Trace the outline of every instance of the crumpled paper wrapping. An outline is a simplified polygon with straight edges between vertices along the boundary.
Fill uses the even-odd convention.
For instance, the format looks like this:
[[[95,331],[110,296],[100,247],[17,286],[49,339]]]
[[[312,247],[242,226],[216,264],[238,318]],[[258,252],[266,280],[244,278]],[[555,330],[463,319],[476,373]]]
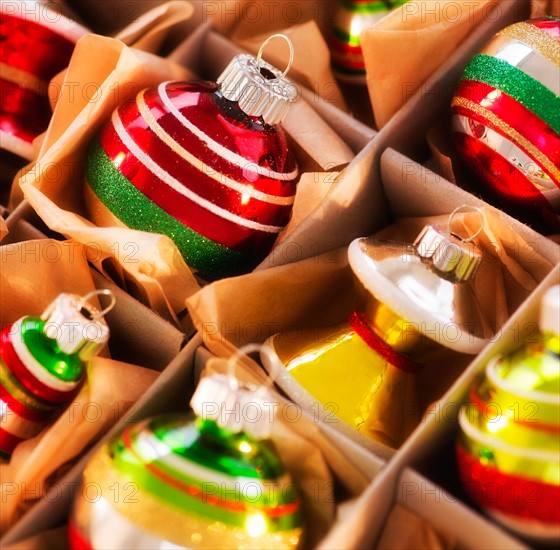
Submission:
[[[346,498],[358,496],[368,484],[368,479],[345,457],[343,449],[339,449],[328,440],[313,421],[303,415],[292,422],[286,419],[296,418],[287,404],[275,393],[270,393],[267,397],[267,402],[276,403],[273,407],[276,412],[275,420],[271,436],[283,461],[301,492],[303,500],[306,530],[304,547],[309,548],[314,547],[327,531],[335,518],[337,496],[342,488]],[[246,356],[242,361],[238,361],[235,368],[235,377],[242,382],[258,386],[264,383],[265,377],[261,368]],[[204,377],[213,373],[229,374],[228,360],[223,359],[210,359],[207,364],[203,373]],[[336,476],[337,495],[335,493],[335,481],[332,474]]]
[[[5,220],[1,215],[0,217],[0,242],[1,242],[3,238],[7,235],[9,231]]]
[[[159,49],[171,29],[175,26],[185,22],[192,17],[194,10],[192,3],[184,0],[171,0],[153,8],[139,17],[115,35],[115,38],[127,45],[147,52],[156,53]]]
[[[330,0],[280,0],[273,2],[266,0],[220,0],[216,2],[206,2],[202,7],[202,19],[211,21],[215,28],[238,45],[256,55],[260,46],[267,37],[276,33],[283,33],[294,42],[295,53],[294,65],[290,73],[290,78],[312,89],[319,97],[343,110],[347,109],[343,96],[330,68],[330,53],[323,37],[328,32],[335,16],[338,2]],[[269,43],[266,49],[267,58],[278,67],[285,66],[285,47],[280,40]]]
[[[446,536],[438,532],[423,519],[419,517],[406,507],[400,504],[395,504],[390,513],[380,538],[376,546],[376,550],[407,550],[413,548],[427,550],[452,550],[455,546],[455,542],[452,537]]]
[[[560,0],[532,0],[531,4],[531,17],[535,18],[544,16],[549,15],[560,16]]]
[[[185,299],[200,287],[169,237],[121,228],[99,228],[88,221],[83,200],[83,160],[88,146],[96,132],[109,117],[112,110],[144,88],[169,79],[187,79],[193,77],[188,71],[171,62],[126,47],[119,41],[90,34],[79,42],[66,74],[59,77],[60,89],[51,123],[43,141],[37,162],[27,167],[14,187],[13,202],[17,202],[18,185],[26,199],[50,228],[91,248],[94,266],[102,273],[187,333],[191,331],[190,319],[183,317]],[[354,157],[352,151],[304,101],[294,104],[292,116],[300,116],[298,123],[291,126],[291,137],[303,169],[321,170],[340,169]],[[323,198],[323,186],[314,187],[316,200],[307,202],[311,206]],[[300,201],[299,211],[304,218],[309,208]],[[323,144],[329,140],[330,149],[312,145]],[[326,166],[330,159],[336,166]],[[312,144],[305,149],[300,144]]]
[[[207,347],[218,356],[227,357],[234,349],[252,342],[263,342],[275,333],[331,326],[346,320],[359,301],[354,285],[346,248],[290,264],[259,271],[229,280],[218,281],[206,286],[187,300],[187,308]],[[486,320],[485,330],[488,338],[492,338],[504,323],[529,295],[553,266],[532,243],[527,243],[495,210],[483,208],[484,226],[475,241],[482,249],[483,261],[470,290],[477,296],[481,317]],[[375,419],[371,418],[378,440],[397,445],[406,438],[426,407],[440,397],[472,359],[470,355],[460,355],[443,369],[439,360],[443,350],[421,359],[427,365],[418,375],[410,375],[396,369],[390,385],[384,386],[375,397],[380,406]],[[447,224],[448,216],[401,219],[375,236],[399,242],[411,243],[425,224],[433,223]],[[473,234],[480,228],[480,216],[475,212],[454,216],[453,231]],[[397,406],[405,406],[405,422],[400,422],[404,415],[391,413],[388,404],[396,402]],[[416,397],[408,387],[415,385]]]
[[[366,68],[368,88],[377,127],[382,128],[407,100],[455,50],[470,33],[487,18],[495,17],[494,11],[500,9],[499,4],[492,0],[479,0],[475,2],[467,0],[411,0],[364,31],[360,37]]]
[[[48,487],[64,470],[66,463],[77,457],[93,443],[103,436],[108,430],[146,390],[158,376],[159,372],[109,359],[106,352],[91,361],[87,368],[87,379],[72,402],[37,436],[18,445],[9,462],[0,464],[0,499],[0,531],[4,531],[25,512],[28,507],[45,493]],[[50,239],[42,239],[0,246],[0,262],[2,266],[0,277],[0,323],[4,326],[26,315],[39,315],[59,293],[68,292],[83,295],[95,289],[87,261],[87,249],[76,242],[61,242]]]

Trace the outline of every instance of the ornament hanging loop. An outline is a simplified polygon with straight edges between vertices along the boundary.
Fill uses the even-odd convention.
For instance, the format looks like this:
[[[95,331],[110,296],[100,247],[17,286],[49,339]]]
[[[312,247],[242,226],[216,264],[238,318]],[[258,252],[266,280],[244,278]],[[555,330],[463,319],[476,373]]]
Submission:
[[[479,207],[467,205],[461,205],[453,210],[449,216],[447,226],[449,233],[454,236],[460,240],[464,243],[469,243],[475,240],[482,231],[484,226],[484,215],[482,211]],[[470,212],[475,212],[479,214],[480,218],[480,225],[476,232],[470,236],[466,238],[462,237],[452,230],[452,227],[454,219],[459,213],[468,213]]]
[[[264,49],[269,42],[276,38],[281,38],[285,40],[288,45],[290,54],[289,55],[289,60],[286,68],[281,75],[270,80],[270,82],[277,81],[283,79],[287,75],[291,68],[293,64],[294,60],[294,47],[292,42],[287,35],[281,33],[277,33],[268,37],[261,45],[257,55],[257,61],[256,65],[257,71],[261,71],[261,66],[262,56]]]
[[[235,370],[238,363],[242,356],[247,356],[251,353],[259,352],[261,355],[265,354],[273,358],[274,353],[271,347],[266,344],[248,344],[236,350],[230,357],[227,362],[227,375],[229,386],[233,391],[237,391],[240,387],[239,381],[235,375]],[[263,383],[259,385],[243,383],[244,387],[252,391],[264,393],[273,386],[273,378],[267,375]]]
[[[90,292],[83,296],[80,300],[77,305],[77,310],[81,312],[85,308],[90,315],[92,321],[103,317],[110,311],[112,310],[116,303],[116,298],[114,294],[111,290],[107,289],[99,289]],[[105,308],[100,311],[91,312],[86,306],[87,302],[95,296],[108,296],[110,300],[109,304]]]

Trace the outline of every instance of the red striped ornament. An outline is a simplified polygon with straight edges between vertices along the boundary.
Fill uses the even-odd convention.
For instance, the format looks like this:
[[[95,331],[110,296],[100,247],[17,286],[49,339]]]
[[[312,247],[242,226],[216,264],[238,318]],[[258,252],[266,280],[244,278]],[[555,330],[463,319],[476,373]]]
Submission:
[[[477,178],[487,199],[544,232],[560,232],[560,19],[549,17],[511,25],[497,34],[466,68],[452,103],[452,135],[462,162]]]
[[[328,40],[331,56],[332,67],[337,77],[342,81],[358,83],[365,83],[365,65],[360,44],[360,35],[363,30],[373,25],[390,11],[389,3],[382,0],[351,1],[342,0],[339,4],[335,22],[332,26]]]
[[[2,76],[0,80],[0,126],[1,148],[28,160],[33,160],[32,140],[46,130],[51,116],[51,109],[47,93],[50,80],[68,65],[77,40],[89,31],[50,8],[46,3],[27,0],[0,3],[0,67]]]
[[[286,96],[287,81],[266,79],[281,76],[278,70],[250,56],[239,56],[248,64],[239,69],[236,65],[232,71],[254,70],[255,62],[260,63],[258,104],[242,105],[240,100],[229,99],[227,78],[221,85],[210,82],[164,82],[157,87],[141,91],[134,100],[116,109],[91,148],[86,163],[86,198],[92,220],[99,225],[121,224],[128,227],[167,235],[174,241],[188,265],[205,277],[211,279],[249,271],[269,252],[278,234],[289,221],[299,172],[280,121],[291,98]],[[246,83],[235,84],[242,93]]]
[[[459,416],[459,431],[456,444],[456,453],[459,476],[469,497],[498,521],[513,531],[532,540],[557,544],[560,540],[560,385],[560,284],[548,289],[541,299],[539,333],[520,345],[514,342],[504,354],[495,356],[486,364],[484,375],[475,380],[470,390],[468,403],[462,407]]]
[[[6,327],[0,333],[0,458],[9,459],[18,444],[39,434],[57,410],[69,403],[78,391],[83,380],[86,361],[100,350],[108,339],[108,330],[104,322],[95,318],[98,312],[76,296],[61,294],[41,317],[25,317]],[[83,307],[90,314],[86,318],[81,311]]]

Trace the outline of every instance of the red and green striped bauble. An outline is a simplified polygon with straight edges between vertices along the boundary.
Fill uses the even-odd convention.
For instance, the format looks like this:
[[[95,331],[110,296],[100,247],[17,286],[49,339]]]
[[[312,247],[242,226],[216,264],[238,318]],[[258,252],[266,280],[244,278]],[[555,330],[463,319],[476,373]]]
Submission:
[[[54,411],[72,400],[82,380],[83,370],[83,363],[78,354],[69,354],[61,350],[54,339],[48,337],[45,332],[45,321],[35,317],[25,317],[11,325],[5,327],[0,334],[0,405],[1,409],[0,436],[0,458],[9,459],[16,446],[21,442],[37,435],[51,418]]]
[[[365,65],[360,42],[360,35],[362,31],[373,25],[390,11],[406,2],[408,0],[398,0],[394,1],[386,0],[341,0],[334,24],[332,25],[329,40],[332,67],[338,78],[343,81],[358,83],[365,83]]]
[[[70,545],[73,549],[186,548],[286,548],[295,548],[300,540],[302,525],[299,495],[270,440],[257,440],[244,432],[234,433],[211,420],[182,415],[156,417],[128,427],[99,450],[84,471],[83,490],[78,493],[69,530]],[[85,493],[89,485],[99,491],[95,499]]]
[[[482,189],[488,199],[543,231],[560,232],[560,19],[552,16],[511,25],[497,34],[480,53],[475,56],[465,70],[452,103],[452,134],[462,161],[482,184]]]
[[[286,136],[280,124],[267,124],[260,116],[248,116],[236,102],[223,97],[219,84],[208,82],[165,82],[157,87],[141,91],[135,99],[117,109],[90,148],[85,165],[86,199],[92,220],[100,226],[117,225],[167,235],[174,241],[187,264],[205,278],[213,279],[250,271],[270,250],[278,234],[288,222],[294,198],[298,169],[294,158],[289,151]]]

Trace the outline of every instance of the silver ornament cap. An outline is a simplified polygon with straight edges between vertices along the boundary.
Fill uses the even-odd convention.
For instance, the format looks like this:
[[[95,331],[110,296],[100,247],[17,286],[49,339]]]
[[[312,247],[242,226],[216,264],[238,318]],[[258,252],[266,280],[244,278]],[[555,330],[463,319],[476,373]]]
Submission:
[[[290,106],[296,99],[298,94],[296,86],[285,77],[293,64],[294,51],[292,43],[285,35],[277,34],[269,37],[262,45],[256,58],[249,54],[241,54],[233,58],[217,80],[221,87],[222,93],[226,99],[237,102],[240,108],[249,116],[261,116],[266,124],[272,125],[280,123],[289,111]],[[285,38],[290,49],[290,58],[287,68],[282,72],[262,59],[262,53],[265,46],[273,39],[280,37]]]
[[[462,240],[456,237],[437,225],[426,225],[416,239],[413,246],[423,261],[429,263],[436,272],[446,278],[458,282],[466,282],[474,276],[482,259],[480,251],[475,247],[473,243]]]
[[[213,420],[221,427],[229,430],[234,433],[243,432],[257,439],[266,439],[271,435],[274,418],[274,408],[270,407],[271,399],[266,392],[257,392],[252,388],[232,385],[231,377],[223,374],[214,374],[201,379],[190,402],[192,408],[196,415],[204,420]]]
[[[115,298],[113,293],[106,289],[91,292],[82,297],[74,294],[62,293],[53,301],[41,315],[41,319],[45,321],[44,331],[48,337],[56,340],[58,347],[67,354],[79,353],[79,358],[83,361],[87,361],[100,352],[109,339],[109,329],[103,317],[115,305]],[[96,307],[87,301],[97,295],[105,295],[110,297],[111,301],[109,305],[101,311]]]

